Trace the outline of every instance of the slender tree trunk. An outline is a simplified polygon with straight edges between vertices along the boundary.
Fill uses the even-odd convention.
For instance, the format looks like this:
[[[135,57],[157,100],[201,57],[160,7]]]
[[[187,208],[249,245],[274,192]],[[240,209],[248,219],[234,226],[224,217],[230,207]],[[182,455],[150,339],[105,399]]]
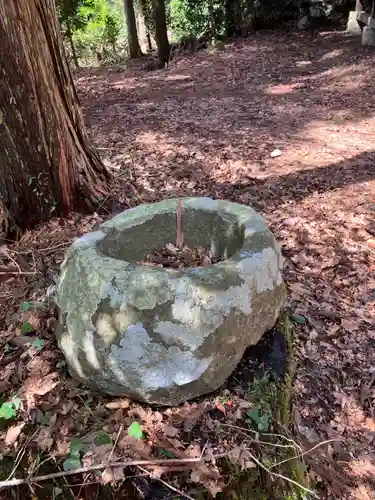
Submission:
[[[67,19],[67,28],[66,35],[69,41],[70,47],[71,47],[72,57],[74,64],[76,68],[79,68],[79,63],[72,35],[72,33],[69,19]]]
[[[153,4],[155,23],[155,37],[158,50],[158,54],[160,62],[161,67],[164,67],[167,62],[168,64],[170,49],[167,33],[166,17],[165,6],[165,0],[153,0]]]
[[[142,52],[146,53],[146,52],[150,50],[147,34],[147,30],[145,20],[143,0],[136,0],[137,12],[137,23],[139,36],[139,40]]]
[[[236,31],[235,26],[235,2],[232,1],[234,0],[226,0],[225,5],[225,24],[226,34],[229,38],[234,36]]]
[[[209,15],[210,19],[210,32],[211,42],[213,42],[216,38],[216,26],[215,17],[214,8],[212,0],[210,0],[208,4]]]
[[[0,204],[5,213],[4,228],[7,235],[15,236],[47,219],[54,214],[63,216],[74,210],[95,209],[102,198],[108,194],[107,184],[110,177],[94,149],[90,147],[68,63],[64,51],[54,0],[0,0],[0,159]]]
[[[136,20],[135,16],[133,0],[124,0],[124,4],[125,14],[127,26],[127,31],[129,50],[129,54],[130,58],[136,58],[141,56],[142,52],[140,47],[138,38]]]

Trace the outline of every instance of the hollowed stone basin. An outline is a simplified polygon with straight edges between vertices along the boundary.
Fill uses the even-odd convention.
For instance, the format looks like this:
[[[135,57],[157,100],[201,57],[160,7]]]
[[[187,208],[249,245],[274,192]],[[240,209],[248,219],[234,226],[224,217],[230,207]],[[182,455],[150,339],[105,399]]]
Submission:
[[[210,248],[213,254],[222,256],[225,260],[205,267],[170,270],[135,263],[153,250],[161,248],[176,240],[176,215],[177,199],[142,205],[124,212],[101,225],[97,231],[86,234],[72,244],[62,265],[57,291],[57,302],[60,312],[58,342],[67,360],[71,375],[92,388],[111,395],[124,395],[140,401],[164,405],[174,405],[215,390],[221,386],[237,365],[247,347],[257,343],[265,331],[273,327],[284,304],[285,290],[281,274],[282,260],[278,244],[261,216],[248,206],[207,198],[183,198],[182,221],[185,244],[191,247],[201,246]]]

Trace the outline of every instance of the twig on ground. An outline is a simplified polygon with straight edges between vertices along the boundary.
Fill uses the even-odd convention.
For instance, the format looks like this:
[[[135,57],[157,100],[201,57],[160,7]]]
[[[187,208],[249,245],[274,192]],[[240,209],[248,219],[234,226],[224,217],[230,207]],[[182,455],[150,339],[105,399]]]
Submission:
[[[54,251],[71,244],[71,241],[67,241],[55,245],[53,246],[40,249],[36,250],[39,252],[47,252],[47,254],[53,253]]]
[[[136,460],[125,462],[113,462],[103,463],[85,467],[78,468],[73,470],[57,472],[45,475],[19,479],[9,479],[4,481],[0,481],[0,490],[4,488],[16,486],[23,484],[27,484],[31,482],[35,483],[66,476],[90,472],[107,468],[138,466],[150,466],[178,464],[192,464],[201,463],[203,460],[199,458],[187,458],[185,459],[176,459],[142,460]],[[227,454],[217,455],[216,458],[221,458]],[[12,473],[9,477],[15,472],[13,470]]]
[[[302,450],[301,446],[298,445],[294,440],[280,434],[264,433],[260,433],[252,429],[248,429],[243,427],[232,425],[230,424],[220,423],[220,426],[235,429],[244,433],[245,434],[251,433],[254,434],[260,434],[264,436],[268,436],[277,437],[284,439],[292,443],[291,445],[284,445],[268,442],[257,440],[252,440],[257,443],[275,447],[288,448],[294,448]]]
[[[18,263],[14,260],[10,254],[10,252],[7,248],[7,251],[4,252],[6,257],[13,262],[13,264],[18,268],[16,269],[20,272],[22,272],[20,267]]]
[[[250,458],[260,467],[272,476],[272,475],[280,478],[300,488],[306,492],[311,494],[314,498],[319,498],[317,494],[313,491],[290,478],[287,477],[281,474],[273,472],[258,460],[252,453],[248,452]]]
[[[0,490],[1,488],[1,482],[5,483],[9,481],[14,481],[10,479],[16,471],[25,453],[26,453],[28,444],[29,444],[36,434],[37,434],[38,430],[36,430],[31,434],[30,434],[21,448],[17,454],[15,461],[15,464],[10,474],[9,475],[7,480],[0,482]]]
[[[331,439],[323,441],[317,444],[311,448],[303,452],[292,457],[290,457],[277,463],[270,466],[269,468],[271,469],[276,467],[280,465],[298,458],[305,456],[319,447],[329,443],[332,442],[338,442],[343,441],[343,439],[339,439],[335,438],[337,439]]]
[[[120,425],[120,427],[117,433],[117,435],[114,443],[113,444],[111,451],[108,458],[108,462],[110,462],[115,448],[117,444],[118,440],[123,429],[123,425]]]
[[[139,466],[138,465],[138,469],[145,473],[149,474],[150,477],[162,483],[163,484],[172,491],[185,498],[189,500],[194,500],[193,498],[180,490],[179,490],[160,478],[155,475],[154,474]]]
[[[37,274],[36,271],[29,272],[23,271],[2,271],[1,273],[0,271],[0,275],[35,275]]]

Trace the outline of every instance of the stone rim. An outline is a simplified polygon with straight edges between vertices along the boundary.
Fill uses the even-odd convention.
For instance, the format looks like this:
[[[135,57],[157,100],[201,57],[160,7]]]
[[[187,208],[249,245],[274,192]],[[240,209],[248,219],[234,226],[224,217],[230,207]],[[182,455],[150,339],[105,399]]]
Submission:
[[[110,260],[122,262],[124,266],[130,266],[148,273],[165,273],[169,279],[185,274],[196,274],[200,269],[221,271],[224,273],[235,270],[237,264],[251,255],[255,254],[254,247],[254,239],[260,237],[263,241],[259,247],[259,251],[266,247],[275,247],[279,246],[274,236],[266,224],[262,216],[250,207],[224,200],[217,200],[207,197],[183,197],[179,198],[173,198],[149,204],[142,204],[121,213],[100,225],[98,230],[88,233],[73,242],[68,252],[84,247],[95,252],[97,259]],[[222,218],[232,224],[239,223],[244,229],[244,239],[241,246],[230,256],[217,263],[201,267],[193,267],[176,269],[155,267],[129,260],[118,259],[97,249],[97,244],[105,239],[112,230],[123,231],[130,229],[134,226],[129,224],[129,216],[134,215],[130,218],[134,225],[141,225],[153,217],[162,214],[170,214],[176,212],[178,200],[182,200],[183,208],[187,208],[215,213],[221,216],[226,215],[228,219]],[[283,267],[283,259],[280,252],[279,268]],[[147,207],[147,216],[143,215],[142,208]],[[125,222],[121,226],[122,218]]]

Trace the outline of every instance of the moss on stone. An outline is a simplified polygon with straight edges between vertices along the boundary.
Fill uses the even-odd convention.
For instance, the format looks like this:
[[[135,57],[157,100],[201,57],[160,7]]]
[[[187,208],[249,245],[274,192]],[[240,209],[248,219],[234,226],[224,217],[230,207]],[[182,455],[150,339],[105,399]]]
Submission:
[[[294,342],[294,328],[288,314],[285,310],[278,320],[277,329],[284,335],[289,355],[287,370],[283,379],[276,379],[267,375],[256,379],[249,385],[248,398],[259,410],[261,415],[267,415],[274,432],[292,440],[289,430],[292,419],[291,401],[292,397],[292,386],[295,367],[293,360]],[[223,466],[230,478],[226,489],[217,497],[228,500],[298,500],[308,498],[307,493],[297,486],[277,477],[273,476],[260,467],[242,471],[228,460],[224,460]],[[303,486],[309,489],[309,478],[306,472],[306,466],[301,458],[293,458],[297,453],[294,448],[275,448],[271,446],[260,445],[254,453],[266,468],[272,468],[273,464],[288,460],[273,470],[277,473],[289,478]],[[259,438],[263,441],[272,438],[264,434]]]

